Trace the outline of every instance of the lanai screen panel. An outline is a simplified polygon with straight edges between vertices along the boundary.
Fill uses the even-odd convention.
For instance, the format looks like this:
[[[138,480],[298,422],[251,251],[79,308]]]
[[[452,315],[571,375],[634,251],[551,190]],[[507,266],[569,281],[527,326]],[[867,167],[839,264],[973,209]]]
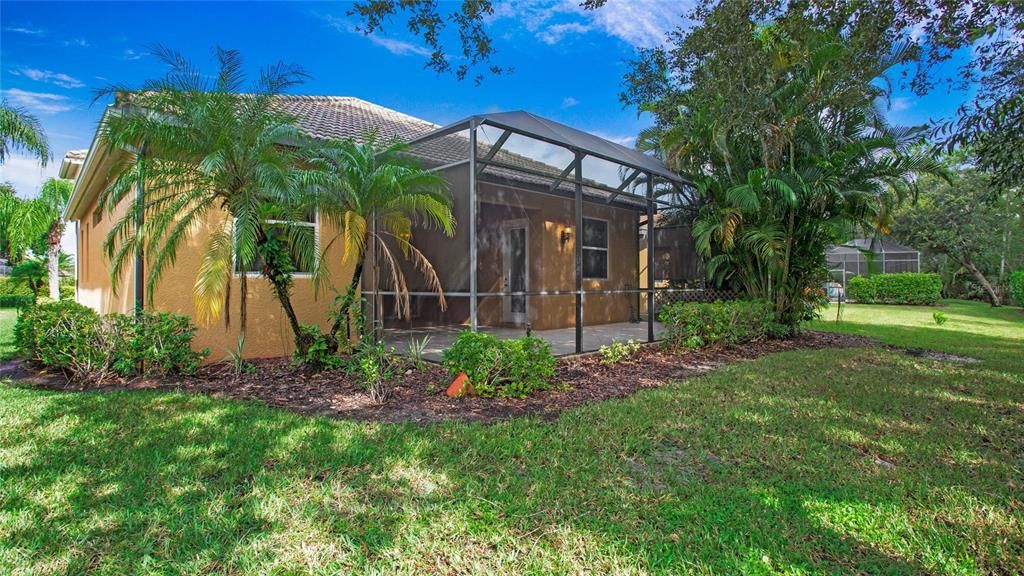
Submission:
[[[456,227],[453,236],[449,237],[441,230],[422,221],[414,222],[411,247],[407,252],[395,236],[388,232],[382,224],[378,224],[377,234],[389,251],[370,251],[368,262],[370,274],[364,276],[364,293],[377,295],[376,321],[385,329],[410,329],[466,326],[470,320],[470,242],[468,193],[469,189],[469,169],[467,163],[437,170],[446,183],[451,196]],[[392,261],[401,270],[408,299],[403,299],[390,271]],[[424,271],[423,263],[428,263],[443,291],[443,300],[437,293],[432,276]]]
[[[447,311],[437,311],[438,298],[409,279],[410,301],[420,301],[408,319],[388,312],[397,299],[393,291],[380,287],[381,317],[385,327],[415,329],[430,326],[477,328],[504,337],[521,336],[529,331],[551,342],[556,355],[596,349],[615,340],[654,340],[656,330],[654,319],[647,311],[655,293],[696,277],[697,263],[687,225],[672,225],[693,199],[682,188],[686,184],[652,157],[530,114],[527,122],[540,122],[537,134],[519,133],[520,123],[502,123],[506,118],[485,115],[450,126],[415,144],[416,154],[425,156],[445,175],[453,195],[459,228],[454,239],[414,231],[417,244],[438,272],[449,300]],[[552,141],[567,133],[573,140],[569,143]],[[476,146],[472,146],[468,129],[475,129]],[[647,266],[651,254],[659,256],[653,266]]]
[[[920,255],[918,251],[899,244],[887,238],[881,239],[853,239],[845,245],[831,247],[827,253],[827,263],[831,277],[835,280],[844,283],[853,276],[880,273],[920,272]]]

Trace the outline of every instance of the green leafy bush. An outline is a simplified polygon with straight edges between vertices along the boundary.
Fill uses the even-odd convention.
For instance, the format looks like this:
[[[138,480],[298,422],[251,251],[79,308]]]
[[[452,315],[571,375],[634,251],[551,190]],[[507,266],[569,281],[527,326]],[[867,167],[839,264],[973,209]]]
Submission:
[[[897,273],[895,274],[874,274],[870,276],[857,276],[847,281],[846,295],[849,299],[861,303],[869,303],[927,305],[934,305],[941,297],[942,282],[938,274],[930,273]]]
[[[111,339],[104,334],[103,323],[96,312],[73,301],[58,301],[31,306],[21,313],[15,327],[15,341],[20,351],[31,360],[49,368],[61,370],[73,381],[102,381],[111,369],[114,350]]]
[[[194,374],[203,358],[209,354],[208,348],[198,352],[192,350],[191,345],[196,328],[187,317],[170,313],[145,311],[138,317],[121,314],[110,314],[103,319],[106,337],[111,339],[115,347],[113,368],[120,376],[183,374]]]
[[[325,369],[329,370],[340,368],[345,365],[345,360],[336,353],[337,347],[329,341],[329,336],[324,334],[318,325],[302,325],[300,329],[301,337],[309,343],[308,348],[305,354],[301,354],[297,348],[293,355],[293,359],[301,364],[319,369]]]
[[[99,383],[112,374],[128,377],[142,374],[157,375],[176,373],[193,374],[209,351],[193,352],[190,346],[196,329],[186,317],[165,313],[144,312],[139,318],[115,313],[102,318],[95,311],[72,300],[42,302],[25,309],[20,316],[15,327],[15,341],[23,355],[41,365],[63,371],[73,381]]]
[[[601,363],[607,366],[613,365],[623,361],[637,354],[640,349],[640,343],[631,339],[625,342],[616,341],[609,345],[602,345],[599,349],[602,358]]]
[[[465,331],[460,333],[453,344],[443,353],[443,365],[453,376],[465,371],[476,392],[482,396],[493,396],[522,398],[534,391],[547,389],[555,373],[555,359],[547,342],[534,336],[527,336],[516,339],[500,340],[492,335],[478,332]]]
[[[1009,293],[1013,301],[1016,305],[1024,307],[1024,269],[1020,269],[1010,274],[1009,279]]]
[[[0,296],[0,309],[5,308],[23,308],[32,305],[34,301],[33,296]]]
[[[34,301],[34,295],[32,290],[28,283],[18,278],[6,277],[0,277],[0,308],[21,308],[31,305]]]
[[[76,286],[74,278],[61,278],[59,282],[59,294],[61,300],[71,300],[75,299],[76,293]]]
[[[755,300],[738,300],[734,301],[718,301],[711,303],[689,303],[681,302],[662,306],[659,315],[660,321],[668,328],[667,341],[670,345],[693,348],[723,344],[732,345],[785,334],[786,330],[775,322],[773,309],[769,302]]]
[[[936,324],[940,326],[944,325],[948,321],[948,317],[944,313],[940,311],[933,312],[933,319]]]

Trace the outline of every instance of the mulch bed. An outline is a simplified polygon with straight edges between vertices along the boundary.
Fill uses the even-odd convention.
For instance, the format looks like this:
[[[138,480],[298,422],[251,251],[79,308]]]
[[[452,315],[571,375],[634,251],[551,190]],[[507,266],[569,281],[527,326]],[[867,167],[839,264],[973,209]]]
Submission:
[[[641,389],[656,388],[667,383],[707,373],[721,366],[785,350],[835,348],[873,345],[873,341],[866,338],[839,334],[806,331],[794,339],[750,343],[741,346],[671,353],[659,345],[646,346],[634,357],[611,367],[600,364],[600,356],[590,355],[559,359],[555,381],[559,385],[555,390],[537,393],[525,399],[507,399],[470,397],[454,399],[444,395],[451,377],[438,365],[429,363],[423,371],[407,370],[383,404],[375,404],[354,378],[341,371],[314,372],[297,369],[286,359],[255,360],[255,369],[235,379],[224,365],[207,365],[192,377],[114,381],[88,390],[170,390],[255,401],[307,415],[386,422],[432,422],[449,420],[487,422],[528,415],[551,419],[567,409],[602,400],[627,396]],[[8,377],[24,385],[60,390],[82,390],[57,374],[39,372],[19,361],[0,364],[0,378]]]

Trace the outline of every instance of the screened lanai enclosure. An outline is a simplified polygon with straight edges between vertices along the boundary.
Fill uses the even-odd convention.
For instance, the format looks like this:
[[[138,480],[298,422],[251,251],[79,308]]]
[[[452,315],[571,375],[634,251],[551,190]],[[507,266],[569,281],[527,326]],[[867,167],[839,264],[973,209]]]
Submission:
[[[901,245],[887,237],[877,237],[875,238],[859,238],[851,240],[842,245],[830,246],[826,252],[826,258],[831,278],[845,286],[848,280],[854,276],[878,273],[920,272],[920,252],[912,248]]]
[[[428,167],[445,175],[453,200],[457,226],[454,238],[425,227],[413,231],[413,242],[435,269],[444,292],[440,298],[409,261],[398,262],[406,282],[407,302],[387,271],[386,251],[370,249],[363,288],[368,305],[367,316],[389,344],[404,352],[411,340],[430,336],[425,356],[437,360],[461,330],[485,331],[503,338],[533,334],[549,341],[556,356],[591,351],[614,341],[655,341],[663,331],[656,319],[659,306],[670,298],[703,299],[703,268],[694,251],[689,225],[696,202],[691,184],[650,155],[524,111],[473,116],[416,139],[411,144],[410,153]]]

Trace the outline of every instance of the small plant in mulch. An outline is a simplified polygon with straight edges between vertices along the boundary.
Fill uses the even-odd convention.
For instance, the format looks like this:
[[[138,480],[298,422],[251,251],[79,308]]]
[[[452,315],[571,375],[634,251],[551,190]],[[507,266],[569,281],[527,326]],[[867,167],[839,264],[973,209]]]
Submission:
[[[400,360],[394,353],[393,349],[388,349],[381,340],[369,343],[361,344],[357,347],[354,357],[356,374],[363,386],[374,402],[383,403],[389,396],[396,379],[397,367]]]
[[[631,339],[625,342],[615,341],[609,345],[603,345],[598,349],[601,356],[601,363],[606,366],[611,366],[634,357],[640,351],[640,343]]]
[[[407,348],[408,354],[417,371],[423,371],[425,366],[424,354],[431,340],[431,336],[427,335],[421,338],[410,337],[409,343]]]
[[[443,365],[453,377],[465,372],[477,394],[485,397],[524,398],[533,391],[549,389],[555,373],[556,362],[548,342],[533,336],[503,340],[489,334],[479,332],[463,331],[443,354]]]

